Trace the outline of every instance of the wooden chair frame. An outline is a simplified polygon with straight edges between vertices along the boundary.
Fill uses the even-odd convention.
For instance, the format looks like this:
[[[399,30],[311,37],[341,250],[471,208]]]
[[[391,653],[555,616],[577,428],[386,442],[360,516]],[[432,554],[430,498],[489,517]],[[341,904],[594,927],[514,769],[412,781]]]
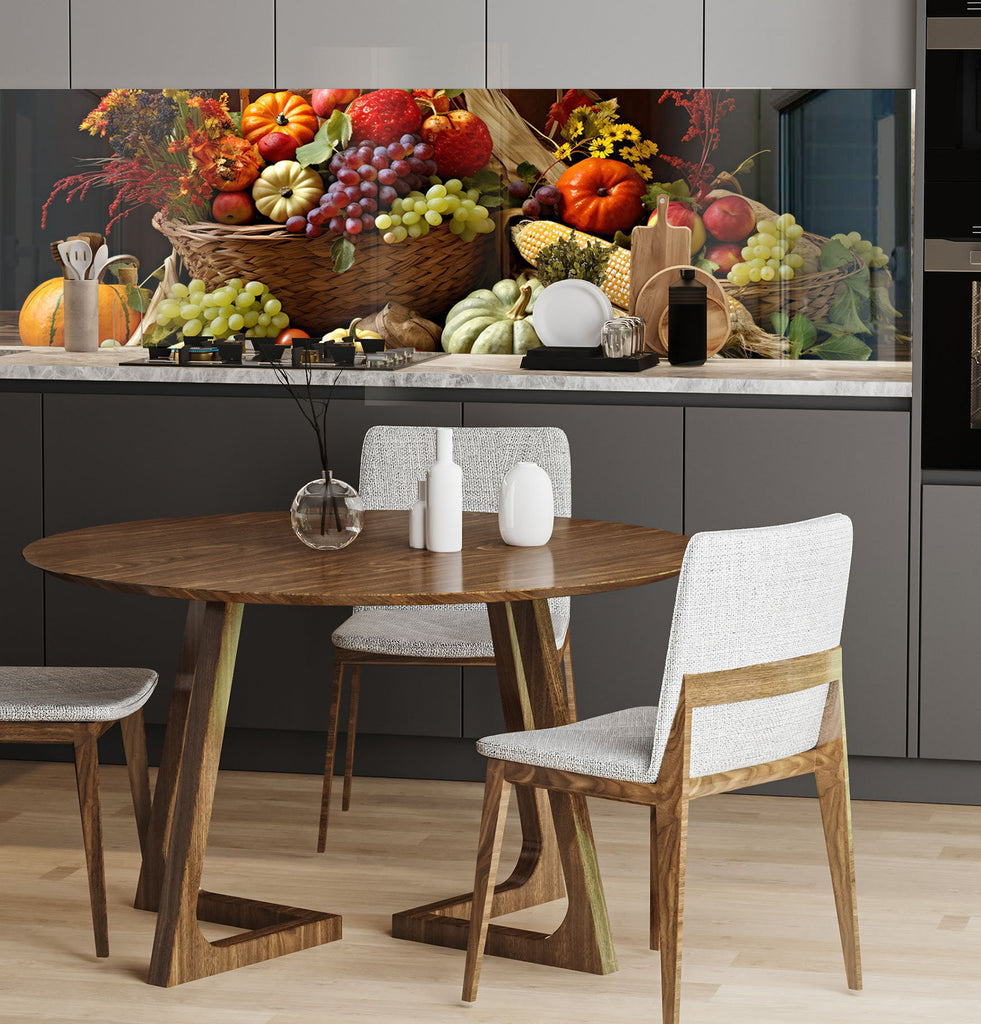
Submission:
[[[0,743],[73,744],[74,759],[96,951],[97,957],[109,957],[106,883],[105,882],[97,742],[118,720],[104,722],[67,722],[41,721],[0,723]],[[145,855],[151,804],[143,713],[140,709],[119,721],[122,735],[141,851]]]
[[[841,683],[841,648],[837,647],[826,652],[736,669],[685,675],[657,783],[652,784],[614,780],[489,758],[480,831],[463,992],[465,1002],[476,998],[511,785],[597,797],[651,806],[651,882],[650,947],[660,952],[663,1024],[677,1024],[679,1018],[682,933],[689,801],[705,796],[810,773],[815,775],[829,861],[848,987],[855,990],[862,988],[844,710]],[[696,778],[689,777],[693,709],[799,692],[826,683],[829,687],[818,743],[809,751],[770,762]]]
[[[360,688],[360,670],[363,665],[414,666],[423,665],[454,667],[479,666],[496,667],[496,660],[493,655],[485,658],[455,659],[436,657],[412,657],[362,652],[335,646],[334,653],[334,669],[328,723],[328,732],[318,836],[318,852],[325,853],[334,767],[336,756],[339,721],[345,670],[351,666],[349,706],[345,748],[345,765],[342,796],[342,811],[347,811],[350,806]],[[560,650],[566,697],[570,711],[570,721],[575,721],[576,710],[570,638],[572,630],[568,630]]]

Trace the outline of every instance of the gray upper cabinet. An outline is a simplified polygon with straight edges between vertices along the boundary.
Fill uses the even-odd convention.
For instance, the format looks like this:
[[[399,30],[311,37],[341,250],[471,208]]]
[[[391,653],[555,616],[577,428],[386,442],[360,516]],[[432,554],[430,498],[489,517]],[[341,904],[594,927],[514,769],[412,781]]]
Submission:
[[[710,88],[914,88],[916,0],[747,0],[705,0],[705,87]]]
[[[32,0],[28,3],[5,5],[3,29],[0,33],[0,88],[68,88],[70,84],[69,75],[69,19],[68,0]]]
[[[76,88],[144,87],[149,88],[228,88],[230,82],[253,88],[267,88],[274,80],[275,0],[171,0],[165,5],[152,0],[71,0],[71,87]]]
[[[487,85],[491,88],[565,88],[573,85],[600,89],[651,88],[700,88],[702,84],[702,4],[695,3],[680,7],[669,0],[608,0],[600,5],[578,4],[563,8],[547,4],[530,4],[522,0],[487,0]]]
[[[400,88],[415,87],[479,88],[485,86],[485,0],[457,0],[450,6],[437,0],[415,0],[411,3],[388,2],[361,9],[341,0],[277,0],[276,84],[279,88],[320,87]]]

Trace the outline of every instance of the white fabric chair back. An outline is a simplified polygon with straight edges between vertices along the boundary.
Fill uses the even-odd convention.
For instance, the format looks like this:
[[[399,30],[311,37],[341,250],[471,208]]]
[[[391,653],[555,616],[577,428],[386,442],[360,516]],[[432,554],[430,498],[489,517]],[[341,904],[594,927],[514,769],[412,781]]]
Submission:
[[[852,549],[852,525],[847,516],[836,514],[792,524],[756,529],[699,533],[693,536],[685,553],[678,586],[652,749],[651,780],[656,780],[677,706],[683,675],[742,667],[820,652],[839,645]],[[810,749],[817,743],[827,692],[827,684],[794,694],[693,710],[690,774],[693,778],[771,761]]]
[[[458,427],[453,429],[454,461],[460,465],[463,473],[463,506],[465,511],[497,512],[501,482],[507,471],[520,461],[534,462],[546,471],[552,480],[556,516],[571,517],[571,465],[568,438],[559,427]],[[413,426],[372,426],[367,433],[363,444],[359,492],[368,510],[399,510],[408,508],[417,498],[417,481],[423,479],[436,458],[436,428]]]

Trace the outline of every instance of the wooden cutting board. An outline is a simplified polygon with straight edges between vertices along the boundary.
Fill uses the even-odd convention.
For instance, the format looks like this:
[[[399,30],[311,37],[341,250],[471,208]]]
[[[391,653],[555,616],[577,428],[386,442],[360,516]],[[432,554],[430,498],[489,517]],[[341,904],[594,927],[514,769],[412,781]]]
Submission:
[[[689,264],[691,257],[691,230],[686,227],[676,227],[669,224],[667,218],[668,197],[662,194],[658,199],[658,217],[655,225],[635,227],[631,233],[630,299],[629,314],[637,313],[636,303],[640,293],[650,279],[666,268]]]
[[[681,270],[691,265],[684,263],[665,268],[648,280],[637,297],[635,313],[646,321],[645,348],[655,351],[660,356],[668,356],[667,343],[668,339],[667,324],[670,286],[678,282]],[[729,336],[731,327],[728,300],[720,283],[710,273],[695,268],[695,279],[706,286],[707,294],[707,357],[715,354],[723,347]]]

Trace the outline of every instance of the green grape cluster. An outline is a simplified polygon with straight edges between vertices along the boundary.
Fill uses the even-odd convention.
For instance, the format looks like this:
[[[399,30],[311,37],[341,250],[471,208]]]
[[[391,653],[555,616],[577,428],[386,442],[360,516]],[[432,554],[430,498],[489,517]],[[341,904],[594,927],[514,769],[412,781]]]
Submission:
[[[856,231],[852,231],[846,234],[839,233],[832,236],[833,239],[839,242],[846,248],[851,250],[857,255],[862,258],[867,265],[872,268],[881,268],[887,266],[889,262],[889,257],[880,246],[874,246],[869,240],[863,239],[860,233]]]
[[[449,230],[465,241],[473,241],[477,235],[493,232],[495,226],[487,208],[479,204],[480,192],[475,188],[464,190],[462,181],[455,178],[442,182],[435,176],[429,179],[432,183],[427,192],[413,191],[393,201],[389,212],[380,214],[375,218],[375,225],[383,234],[383,241],[391,244],[403,241],[407,238],[418,238],[427,234],[431,227],[438,227],[445,219],[449,219]]]
[[[753,282],[791,281],[804,262],[802,255],[793,251],[804,231],[791,213],[782,213],[773,220],[761,220],[756,225],[757,233],[749,237],[741,251],[742,262],[734,264],[727,275],[727,279],[736,286],[741,287]]]
[[[265,283],[234,278],[210,292],[202,279],[193,279],[186,285],[179,283],[173,285],[157,307],[156,325],[181,332],[185,338],[205,337],[219,341],[240,332],[251,338],[275,337],[289,325],[289,316],[282,311],[282,305]]]

